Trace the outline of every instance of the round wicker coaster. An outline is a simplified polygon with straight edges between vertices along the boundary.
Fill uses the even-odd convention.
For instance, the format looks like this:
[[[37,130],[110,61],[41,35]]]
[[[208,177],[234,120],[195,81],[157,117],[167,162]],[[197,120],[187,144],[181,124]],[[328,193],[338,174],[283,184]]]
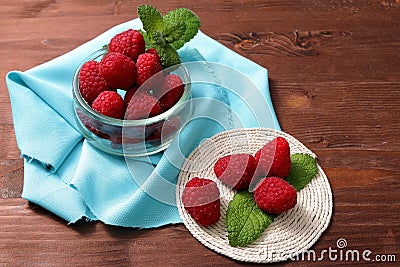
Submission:
[[[223,132],[203,141],[191,154],[182,167],[178,180],[176,194],[177,207],[184,224],[192,235],[205,246],[221,254],[240,261],[260,263],[267,263],[283,261],[290,259],[296,260],[314,244],[329,225],[333,206],[331,189],[327,178],[320,166],[316,177],[304,188],[298,192],[298,203],[293,209],[278,216],[256,241],[245,247],[230,247],[225,224],[227,206],[232,199],[235,193],[216,178],[213,169],[214,163],[221,157],[229,154],[240,153],[248,153],[253,154],[267,142],[278,136],[283,136],[288,140],[292,154],[297,153],[307,153],[315,157],[314,153],[293,137],[284,132],[265,128],[252,128],[250,129],[236,129]],[[215,180],[220,190],[221,200],[221,216],[218,222],[208,227],[203,227],[197,224],[184,209],[181,198],[185,184],[195,176]]]

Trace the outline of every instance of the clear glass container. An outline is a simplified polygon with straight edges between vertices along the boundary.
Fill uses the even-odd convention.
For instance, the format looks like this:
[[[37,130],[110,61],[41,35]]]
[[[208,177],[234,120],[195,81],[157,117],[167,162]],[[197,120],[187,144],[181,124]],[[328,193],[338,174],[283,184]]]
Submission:
[[[152,77],[139,88],[138,91],[147,91],[151,93],[154,88],[155,81],[168,74],[174,74],[179,76],[185,85],[183,94],[179,100],[174,106],[162,113],[156,116],[143,119],[135,120],[117,119],[102,115],[91,108],[89,104],[84,100],[80,93],[79,86],[79,73],[80,69],[85,62],[92,60],[100,61],[107,51],[106,49],[101,49],[88,56],[80,65],[75,72],[73,80],[73,99],[74,113],[77,124],[82,134],[90,144],[99,149],[113,155],[132,157],[150,155],[165,150],[175,138],[179,132],[190,119],[192,114],[192,106],[190,84],[190,77],[186,68],[182,65],[175,66],[171,68],[165,69]],[[125,92],[121,90],[117,90],[122,96]]]

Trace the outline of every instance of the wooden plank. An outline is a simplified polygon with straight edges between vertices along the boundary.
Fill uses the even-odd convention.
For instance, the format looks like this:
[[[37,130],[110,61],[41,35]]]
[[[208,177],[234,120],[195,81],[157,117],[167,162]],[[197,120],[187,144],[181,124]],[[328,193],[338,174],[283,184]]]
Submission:
[[[235,264],[232,261],[204,247],[190,235],[183,225],[171,226],[147,231],[108,226],[96,222],[88,223],[83,222],[68,227],[62,220],[34,205],[29,205],[19,199],[1,201],[0,218],[3,226],[0,230],[1,234],[2,244],[8,244],[0,246],[0,264],[18,264],[23,265],[34,262],[38,264],[66,264],[72,266],[94,264],[101,266],[133,265],[164,264],[169,267],[178,264],[190,265],[201,262],[203,266],[213,266],[217,261],[221,264]],[[389,218],[385,216],[387,210],[385,204],[377,203],[372,206],[353,202],[346,191],[336,192],[335,197],[347,197],[348,201],[337,200],[340,204],[335,206],[335,215],[330,226],[325,235],[312,249],[318,253],[330,247],[336,248],[336,241],[341,237],[346,239],[353,249],[369,249],[377,253],[394,253],[391,248],[397,244],[399,235],[398,223],[400,207],[398,204],[390,207],[389,211],[395,216]],[[368,246],[362,245],[371,240],[377,240]],[[370,193],[368,189],[363,192],[354,192],[363,194]],[[80,257],[71,257],[71,253],[80,255]],[[354,226],[359,230],[354,232]],[[328,258],[325,263],[330,263]],[[394,200],[388,199],[389,203]]]

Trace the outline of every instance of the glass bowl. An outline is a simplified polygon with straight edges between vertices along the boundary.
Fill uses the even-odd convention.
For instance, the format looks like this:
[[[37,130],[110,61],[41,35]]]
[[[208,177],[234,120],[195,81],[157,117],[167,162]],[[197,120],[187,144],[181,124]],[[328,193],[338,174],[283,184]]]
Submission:
[[[178,65],[164,70],[153,76],[141,86],[139,87],[138,92],[142,91],[153,92],[157,80],[168,74],[174,74],[180,77],[184,85],[184,90],[183,94],[177,103],[169,109],[156,116],[143,119],[133,120],[117,119],[102,115],[94,110],[90,106],[83,98],[80,93],[79,86],[79,73],[80,69],[85,62],[92,60],[100,61],[103,56],[107,53],[107,49],[100,49],[89,56],[81,63],[75,72],[73,80],[73,105],[75,118],[78,126],[82,134],[90,144],[99,149],[113,155],[132,157],[151,155],[164,150],[170,145],[179,132],[190,119],[192,112],[190,77],[186,68],[182,65]],[[122,96],[126,93],[118,88],[117,92]]]

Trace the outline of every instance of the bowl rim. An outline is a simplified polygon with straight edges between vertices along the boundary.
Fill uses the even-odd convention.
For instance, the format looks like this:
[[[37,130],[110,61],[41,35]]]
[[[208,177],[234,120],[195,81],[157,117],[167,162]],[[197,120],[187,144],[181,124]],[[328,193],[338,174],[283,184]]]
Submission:
[[[95,51],[85,58],[84,58],[76,69],[74,73],[72,84],[73,97],[76,102],[78,102],[80,107],[85,110],[86,115],[88,115],[93,119],[97,120],[103,123],[115,126],[143,126],[150,125],[155,123],[160,122],[170,117],[170,115],[182,105],[185,101],[189,100],[189,97],[191,89],[190,76],[188,71],[183,64],[179,64],[162,70],[161,72],[170,72],[172,73],[174,70],[181,69],[182,73],[184,77],[181,77],[185,86],[183,94],[176,104],[169,109],[159,115],[143,119],[135,120],[118,119],[103,115],[94,110],[83,98],[80,92],[79,87],[79,73],[82,66],[87,62],[93,60],[97,60],[108,52],[108,48],[104,47]],[[139,90],[141,86],[137,89]],[[154,75],[157,75],[159,72]]]

